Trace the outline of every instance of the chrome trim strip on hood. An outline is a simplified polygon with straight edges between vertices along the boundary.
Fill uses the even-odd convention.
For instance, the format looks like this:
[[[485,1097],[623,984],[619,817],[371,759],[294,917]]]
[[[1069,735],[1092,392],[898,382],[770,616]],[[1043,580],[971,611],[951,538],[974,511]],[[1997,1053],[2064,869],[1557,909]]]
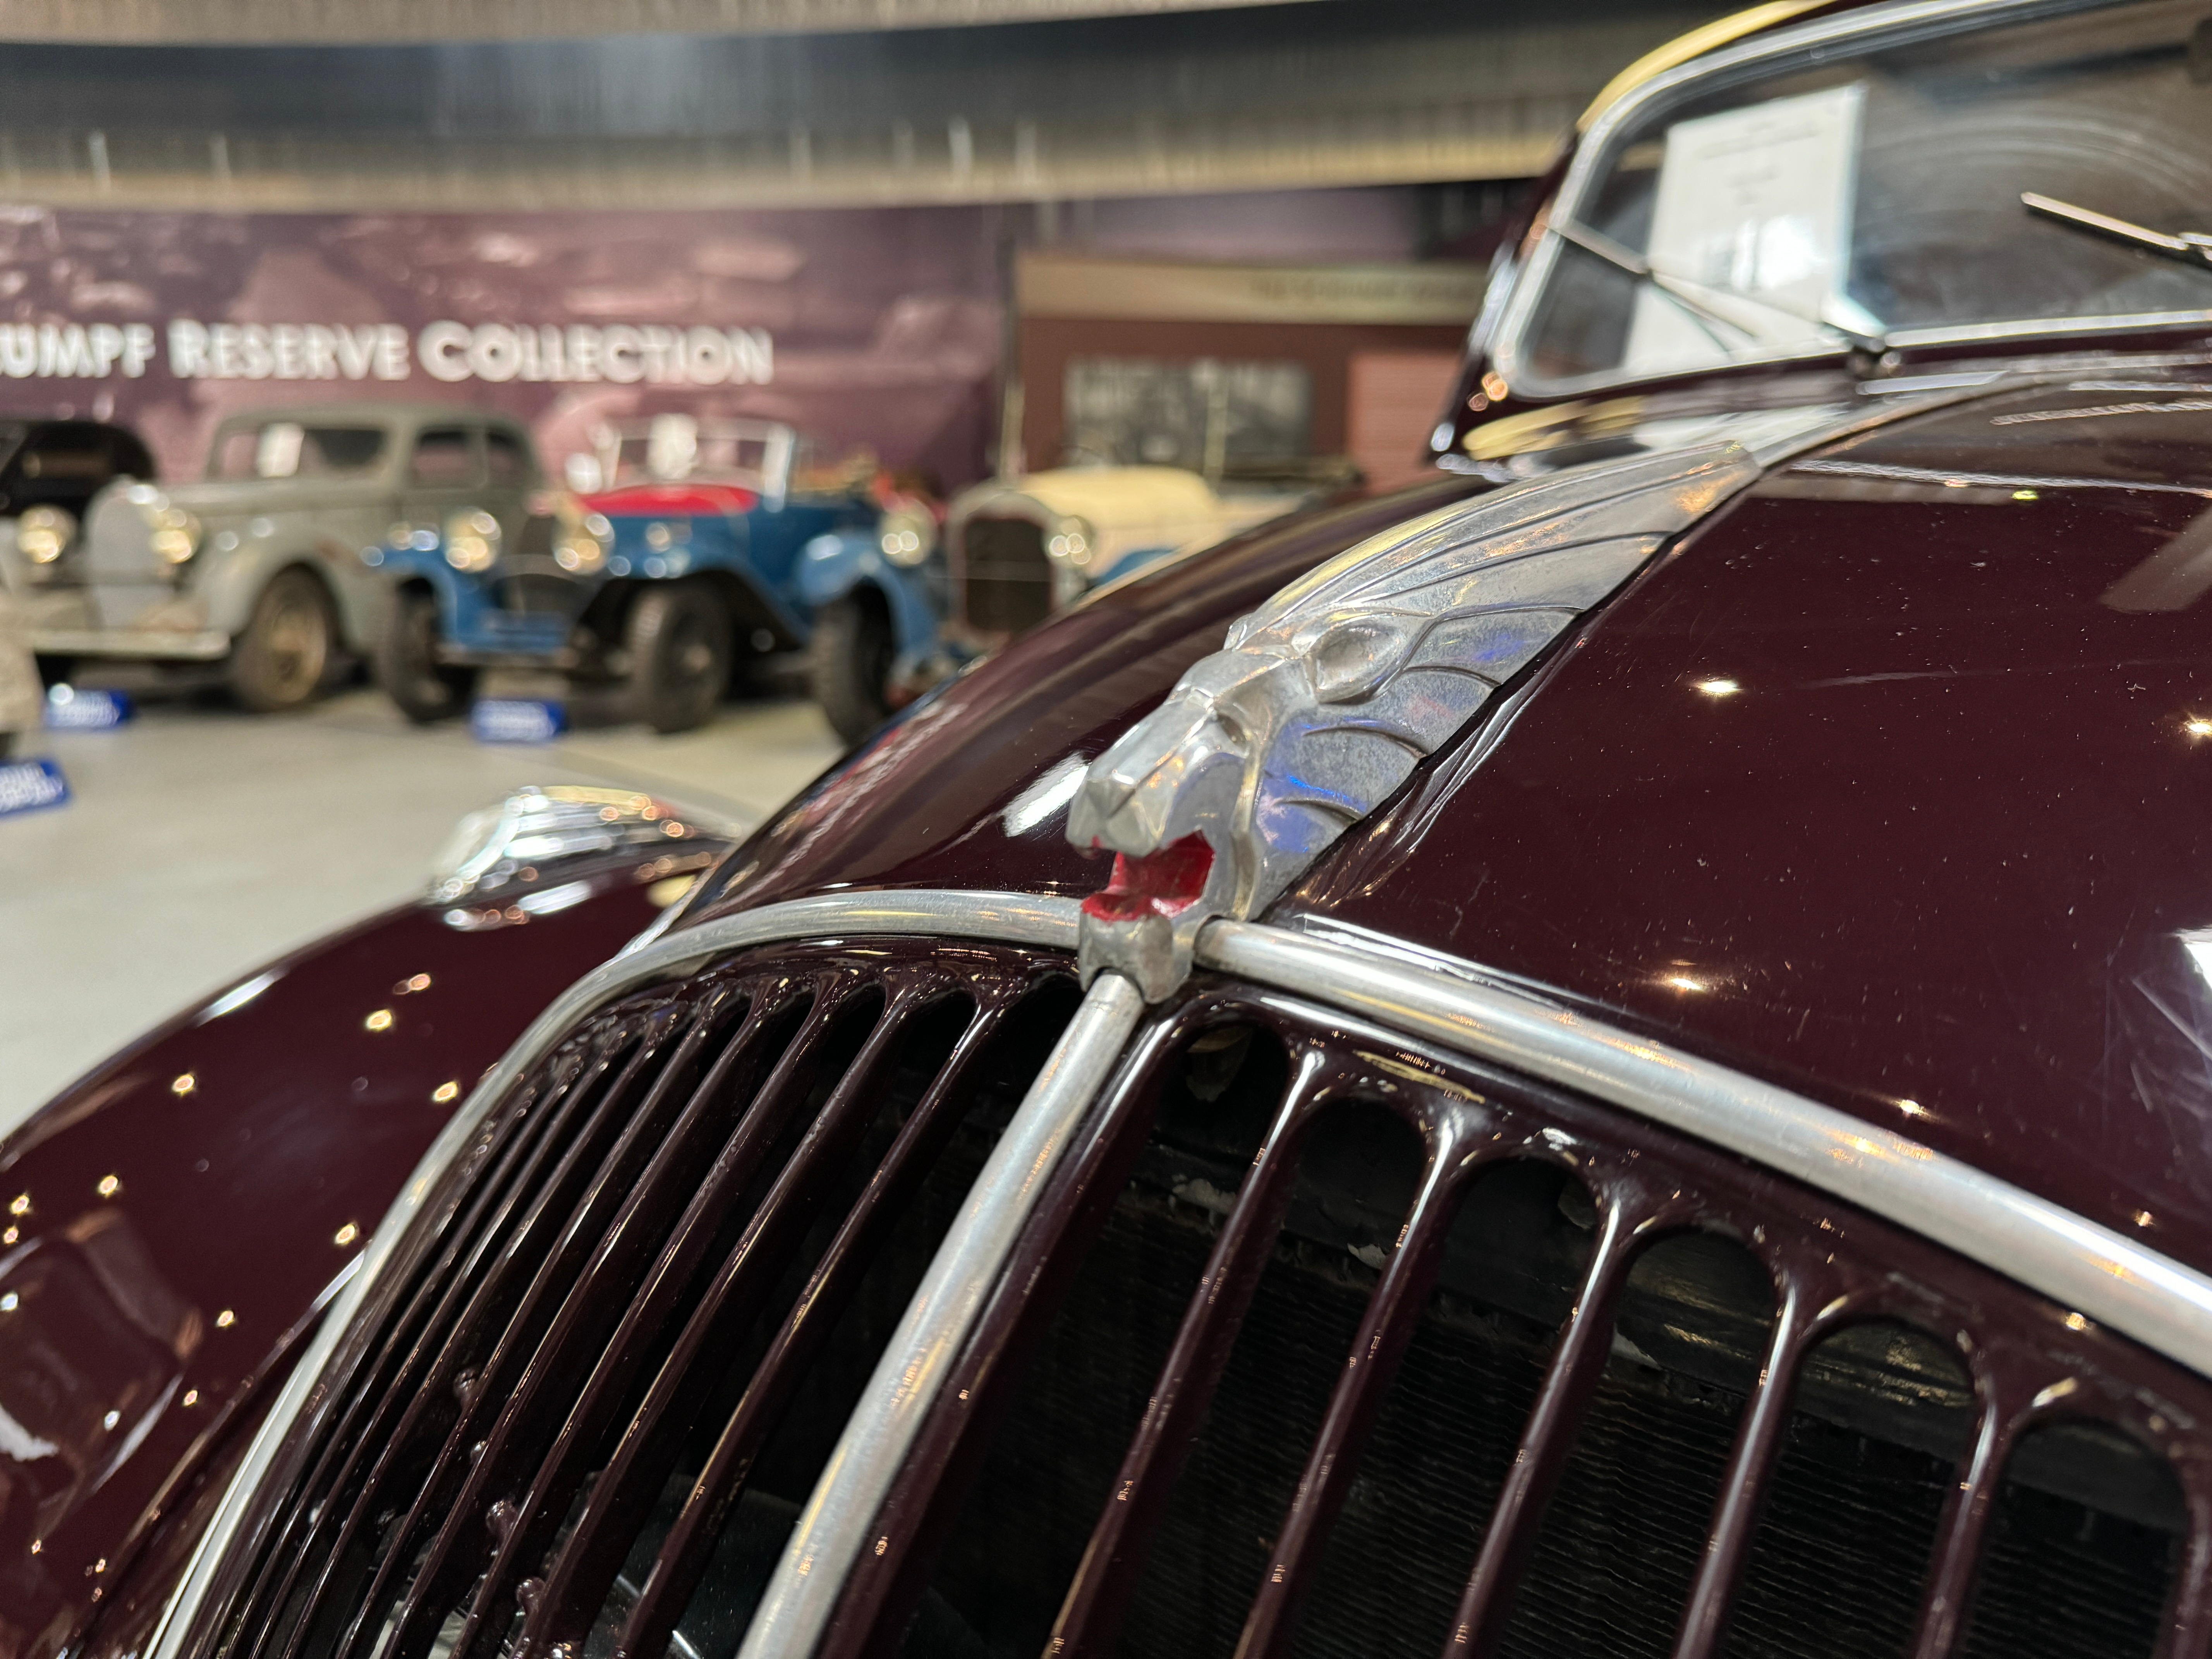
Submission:
[[[1426,961],[1260,925],[1218,921],[1199,935],[1198,958],[1206,966],[1314,1000],[1575,1091],[1747,1158],[1923,1235],[2208,1376],[2212,1376],[2212,1278],[1970,1164],[1800,1095],[1583,1014],[1505,988],[1477,965],[1437,957]]]
[[[751,946],[799,939],[908,934],[977,939],[1075,951],[1079,903],[1070,899],[1001,892],[892,890],[830,894],[763,907],[678,929],[593,969],[548,1006],[459,1107],[382,1217],[361,1255],[356,1273],[271,1404],[145,1650],[150,1659],[179,1659],[219,1567],[235,1543],[252,1498],[268,1475],[302,1412],[320,1388],[331,1357],[445,1170],[466,1146],[487,1115],[523,1073],[578,1021],[614,997],[658,978],[691,971],[716,957]]]

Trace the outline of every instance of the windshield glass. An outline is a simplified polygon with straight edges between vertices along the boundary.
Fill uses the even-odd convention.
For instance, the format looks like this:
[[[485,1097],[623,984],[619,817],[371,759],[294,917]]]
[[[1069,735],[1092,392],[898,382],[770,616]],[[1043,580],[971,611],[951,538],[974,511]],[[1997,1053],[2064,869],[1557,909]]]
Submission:
[[[651,483],[705,482],[735,483],[758,490],[773,487],[792,464],[793,437],[787,428],[770,424],[702,422],[687,415],[656,416],[650,422],[609,433],[599,459],[606,488]]]
[[[1968,327],[2176,313],[2200,319],[2212,307],[2212,264],[2185,235],[2212,231],[2212,3],[2160,1],[1991,23],[1964,33],[1686,88],[1627,123],[1607,145],[1588,188],[1554,209],[1543,254],[1542,288],[1518,351],[1519,368],[1548,381],[1659,375],[1735,361],[1898,343]],[[2148,229],[2174,246],[2155,247],[2024,204],[2029,193]]]
[[[222,479],[282,478],[356,475],[374,471],[380,464],[386,434],[379,428],[315,425],[283,421],[227,429],[216,446],[212,476]]]

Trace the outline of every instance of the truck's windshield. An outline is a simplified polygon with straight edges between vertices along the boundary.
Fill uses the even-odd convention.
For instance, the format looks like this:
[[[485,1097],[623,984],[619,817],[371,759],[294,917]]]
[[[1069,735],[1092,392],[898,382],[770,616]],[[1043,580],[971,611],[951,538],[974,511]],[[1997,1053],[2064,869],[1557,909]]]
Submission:
[[[1736,361],[1895,343],[1968,330],[2043,332],[2149,317],[2212,318],[2212,278],[2147,246],[2089,234],[2023,205],[2024,194],[2075,203],[2169,236],[2212,224],[2212,3],[2159,0],[2022,18],[2013,8],[1963,31],[1681,90],[1613,135],[1584,185],[1555,205],[1537,270],[1541,290],[1508,350],[1524,376],[1549,382],[1641,378]]]

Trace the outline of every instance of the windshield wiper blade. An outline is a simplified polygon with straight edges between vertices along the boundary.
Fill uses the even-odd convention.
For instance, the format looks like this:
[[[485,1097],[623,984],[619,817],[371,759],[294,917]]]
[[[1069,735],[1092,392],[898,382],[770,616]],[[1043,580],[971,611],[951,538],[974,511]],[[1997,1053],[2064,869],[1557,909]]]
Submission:
[[[1715,288],[1664,269],[1603,234],[1571,220],[1553,220],[1551,228],[1564,239],[1632,275],[1647,281],[1684,307],[1759,343],[1765,338],[1759,326],[1730,312],[1732,307],[1747,305],[1777,316],[1785,317],[1827,332],[1853,347],[1875,353],[1887,349],[1887,339],[1829,313],[1826,307],[1812,313],[1772,299],[1733,289]]]
[[[2028,211],[2064,225],[2125,243],[2205,268],[2212,268],[2212,235],[2189,232],[2169,234],[2034,192],[2022,192],[2020,200]]]

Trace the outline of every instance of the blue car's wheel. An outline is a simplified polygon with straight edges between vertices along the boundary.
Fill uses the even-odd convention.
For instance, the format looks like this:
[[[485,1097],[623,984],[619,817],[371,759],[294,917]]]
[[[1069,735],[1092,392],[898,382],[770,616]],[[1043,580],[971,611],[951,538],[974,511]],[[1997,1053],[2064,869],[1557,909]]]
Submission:
[[[709,587],[687,580],[650,585],[640,594],[631,610],[627,632],[633,702],[637,714],[663,733],[689,730],[709,720],[729,683],[732,658],[732,628],[726,607]]]
[[[855,594],[832,601],[818,609],[809,647],[810,679],[813,694],[836,733],[848,744],[857,744],[889,717],[889,675],[896,653],[890,618],[878,599]]]
[[[440,665],[435,655],[440,634],[437,605],[433,595],[417,587],[396,592],[375,651],[374,665],[378,682],[410,720],[423,725],[453,716],[467,706],[474,678],[469,671]]]

